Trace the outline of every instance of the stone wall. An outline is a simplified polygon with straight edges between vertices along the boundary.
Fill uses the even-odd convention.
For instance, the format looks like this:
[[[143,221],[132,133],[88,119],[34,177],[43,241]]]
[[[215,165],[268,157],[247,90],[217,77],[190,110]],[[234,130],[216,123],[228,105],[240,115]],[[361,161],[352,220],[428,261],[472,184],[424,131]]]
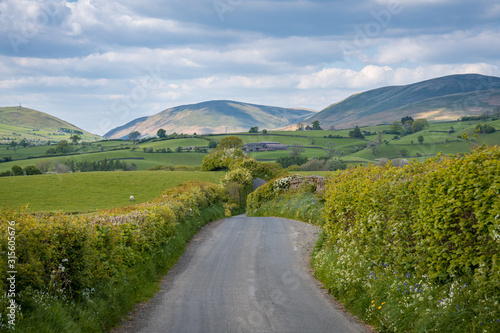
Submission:
[[[294,190],[298,190],[303,183],[311,183],[315,185],[316,185],[316,189],[315,193],[317,193],[325,190],[325,188],[326,178],[321,176],[304,176],[306,177],[302,177],[296,178],[291,180],[289,189]]]

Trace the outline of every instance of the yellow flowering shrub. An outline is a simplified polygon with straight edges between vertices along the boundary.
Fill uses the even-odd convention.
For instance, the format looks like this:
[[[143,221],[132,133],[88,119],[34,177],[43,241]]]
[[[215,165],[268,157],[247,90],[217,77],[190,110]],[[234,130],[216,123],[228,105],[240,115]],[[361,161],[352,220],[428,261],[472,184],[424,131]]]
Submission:
[[[90,288],[102,282],[116,279],[145,258],[144,253],[151,254],[160,249],[160,245],[168,241],[176,232],[176,228],[179,223],[186,223],[188,217],[196,216],[203,209],[215,206],[222,206],[225,195],[220,185],[198,181],[189,181],[174,189],[167,190],[162,197],[151,202],[134,206],[80,215],[56,214],[37,214],[24,209],[14,209],[0,208],[0,234],[7,235],[7,229],[10,221],[15,221],[16,237],[16,283],[17,291],[22,292],[25,288],[51,290],[57,277],[58,287],[69,295],[79,294],[86,288]],[[0,258],[0,287],[6,291],[7,258],[8,246],[7,237],[0,237],[0,246],[2,254]]]

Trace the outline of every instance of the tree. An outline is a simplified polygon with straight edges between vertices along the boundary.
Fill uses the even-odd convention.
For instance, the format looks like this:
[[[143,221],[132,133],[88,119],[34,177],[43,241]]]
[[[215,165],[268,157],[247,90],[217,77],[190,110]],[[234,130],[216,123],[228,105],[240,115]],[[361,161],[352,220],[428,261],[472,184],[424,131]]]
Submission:
[[[14,151],[15,153],[18,143],[15,141],[11,141],[9,145]]]
[[[328,143],[327,141],[326,147],[327,151],[327,155],[328,159],[331,159],[335,154],[336,156],[336,146],[334,142],[333,141],[329,141]]]
[[[263,129],[262,132],[263,134],[267,134],[267,130],[265,129]]]
[[[297,130],[299,131],[303,131],[304,130],[304,126],[301,122],[300,124],[299,122]]]
[[[402,123],[399,121],[394,121],[390,126],[389,131],[390,129],[390,133],[395,134],[396,134],[400,135],[403,131]]]
[[[46,152],[46,154],[50,155],[61,154],[61,155],[69,153],[73,150],[72,149],[69,143],[65,140],[62,140],[58,142],[54,148],[49,148]]]
[[[30,145],[29,144],[25,139],[22,139],[19,144],[20,146],[24,148]]]
[[[305,151],[304,147],[296,143],[295,144],[294,143],[290,149],[290,156],[298,157],[302,155],[301,154],[305,152]]]
[[[377,142],[373,141],[369,141],[367,145],[367,149],[368,147],[372,152],[372,156],[375,156],[375,154],[378,148],[379,144]]]
[[[52,163],[52,161],[50,160],[43,160],[38,162],[34,165],[43,173],[49,172],[48,171]]]
[[[455,130],[453,126],[449,126],[451,127],[448,129],[448,134],[451,134],[455,132]]]
[[[157,132],[157,136],[160,138],[162,138],[166,137],[166,131],[163,129],[159,129]]]
[[[81,138],[79,135],[75,134],[71,136],[70,135],[70,140],[74,143],[72,144],[77,144],[78,141],[82,139]]]
[[[313,130],[322,130],[321,126],[320,128],[320,122],[318,120],[314,120],[312,124]]]
[[[361,131],[359,127],[357,125],[354,129],[349,132],[349,135],[351,138],[355,138],[364,139],[364,136]]]
[[[424,142],[424,138],[423,135],[419,135],[417,138],[420,145],[421,144]]]
[[[216,148],[219,143],[219,141],[217,140],[211,139],[209,142],[208,147],[211,148]]]
[[[179,145],[175,150],[177,152],[182,152],[183,150],[182,146]]]
[[[251,127],[249,131],[249,133],[258,133],[259,129],[259,127],[257,126],[253,127]]]
[[[410,116],[406,116],[401,119],[401,124],[403,124],[403,125],[407,122],[413,123],[414,121],[414,119]]]
[[[476,124],[475,130],[476,132],[484,134],[492,133],[496,131],[495,127],[492,126],[488,124],[478,124],[477,126]]]
[[[221,140],[217,147],[217,149],[225,149],[236,148],[240,148],[244,146],[243,142],[239,137],[233,136],[228,136],[230,137],[226,137]]]
[[[32,165],[31,165],[24,167],[24,173],[27,175],[35,175],[42,174],[41,170],[39,170],[36,166]]]
[[[128,136],[128,139],[132,141],[133,141],[133,145],[135,146],[136,142],[140,137],[141,136],[140,132],[136,131],[131,132]]]
[[[427,120],[425,119],[416,119],[411,125],[411,132],[414,133],[415,133],[429,127],[429,124]]]

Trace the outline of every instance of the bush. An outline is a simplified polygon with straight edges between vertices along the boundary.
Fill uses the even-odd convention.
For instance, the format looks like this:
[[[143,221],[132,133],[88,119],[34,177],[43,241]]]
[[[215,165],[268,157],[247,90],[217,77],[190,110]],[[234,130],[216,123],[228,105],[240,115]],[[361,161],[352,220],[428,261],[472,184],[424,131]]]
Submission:
[[[253,179],[252,175],[248,169],[242,168],[237,168],[230,171],[223,177],[222,176],[221,182],[225,189],[228,194],[229,200],[229,204],[233,203],[237,205],[237,207],[245,207],[246,203],[247,195],[253,191]]]
[[[71,168],[68,166],[59,162],[60,161],[55,161],[53,167],[52,166],[52,171],[55,173],[69,173],[71,172]]]
[[[27,175],[38,175],[43,173],[35,166],[31,165],[30,166],[26,166],[24,169],[24,173]]]
[[[342,170],[346,169],[347,167],[347,166],[342,160],[338,159],[331,159],[327,161],[325,166],[327,170],[331,171]]]
[[[317,159],[314,159],[310,160],[301,166],[301,169],[304,171],[325,171],[325,162]]]
[[[22,176],[24,175],[24,171],[23,170],[20,166],[16,165],[14,165],[13,167],[12,165],[11,171],[13,176]]]
[[[0,177],[4,177],[13,176],[13,174],[10,170],[6,170],[8,171],[0,172]]]
[[[478,132],[484,134],[492,133],[496,131],[495,127],[492,126],[488,124],[477,124],[475,128],[476,132]]]
[[[231,168],[243,168],[249,170],[253,178],[260,178],[268,181],[269,180],[285,174],[285,171],[281,168],[279,164],[275,163],[265,162],[259,162],[252,158],[243,158],[245,159],[240,159],[234,162],[231,166]]]
[[[282,168],[286,168],[293,165],[297,165],[300,166],[304,164],[308,161],[307,157],[300,156],[295,156],[289,155],[291,156],[283,156],[276,159],[276,163],[278,163]]]
[[[231,165],[239,160],[242,160],[246,158],[246,154],[239,148],[234,148],[222,149],[216,148],[218,149],[213,149],[211,153],[204,156],[200,171],[210,171],[227,170],[231,168]]]

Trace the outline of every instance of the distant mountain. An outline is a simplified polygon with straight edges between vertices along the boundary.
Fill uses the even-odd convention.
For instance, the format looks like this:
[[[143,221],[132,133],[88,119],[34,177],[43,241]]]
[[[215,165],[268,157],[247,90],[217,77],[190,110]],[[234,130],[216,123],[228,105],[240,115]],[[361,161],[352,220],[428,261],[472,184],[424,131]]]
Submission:
[[[294,109],[259,105],[230,101],[209,101],[201,103],[170,108],[152,116],[139,118],[127,124],[110,131],[103,136],[113,139],[125,138],[130,132],[137,131],[144,136],[155,136],[159,128],[166,130],[167,134],[175,132],[189,134],[195,133],[200,134],[240,132],[247,131],[252,127],[270,130],[290,125],[304,120],[314,114],[312,110],[300,109]]]
[[[414,118],[424,118],[435,121],[456,120],[462,116],[469,115],[477,115],[487,112],[497,111],[500,106],[500,78],[475,74],[466,74],[462,75],[454,75],[437,78],[403,86],[389,86],[353,95],[342,101],[331,105],[307,119],[306,124],[316,120],[320,120],[320,126],[325,129],[335,125],[335,129],[351,128],[357,125],[362,126],[367,126],[393,122],[400,119],[404,116],[410,116]],[[286,129],[294,129],[295,125]]]
[[[75,133],[80,133],[83,139],[90,141],[101,139],[101,137],[85,131],[67,122],[43,112],[23,107],[0,107],[0,141],[16,140],[28,139],[32,141],[51,140],[57,141],[63,139]]]

